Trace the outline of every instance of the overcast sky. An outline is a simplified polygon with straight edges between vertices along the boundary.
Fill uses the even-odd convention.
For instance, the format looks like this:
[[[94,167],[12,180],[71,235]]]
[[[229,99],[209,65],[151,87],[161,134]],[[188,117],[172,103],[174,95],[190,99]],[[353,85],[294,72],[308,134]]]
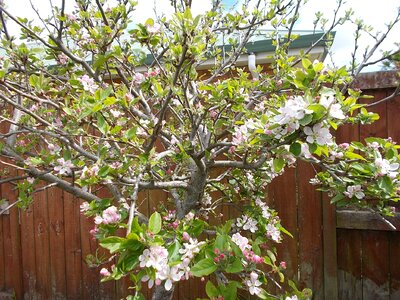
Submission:
[[[362,19],[379,31],[384,30],[385,24],[394,18],[400,4],[399,0],[348,0],[346,6],[352,8],[355,12],[355,16]],[[332,50],[334,53],[334,58],[335,64],[339,66],[348,63],[351,58],[351,52],[354,46],[353,27],[348,24],[338,28]],[[301,12],[301,20],[295,28],[299,30],[308,30],[312,29],[315,12],[320,11],[324,13],[327,17],[331,15],[336,4],[336,0],[309,0]],[[163,12],[168,16],[171,11],[170,0],[138,0],[139,4],[134,15],[134,22],[143,22],[149,17],[154,16],[154,6],[158,12]],[[13,14],[23,17],[32,18],[35,14],[31,8],[28,0],[5,0],[6,5]],[[383,47],[387,50],[394,48],[392,46],[394,42],[400,42],[400,27],[398,24]],[[210,3],[206,0],[193,0],[193,12],[198,13],[210,8]],[[45,15],[49,14],[49,1],[43,0],[33,0],[39,11]],[[372,43],[372,39],[363,39],[360,49],[363,50],[367,45]],[[232,6],[237,0],[222,0],[227,6]],[[75,1],[67,0],[68,9],[71,10]],[[62,1],[53,0],[54,5]]]

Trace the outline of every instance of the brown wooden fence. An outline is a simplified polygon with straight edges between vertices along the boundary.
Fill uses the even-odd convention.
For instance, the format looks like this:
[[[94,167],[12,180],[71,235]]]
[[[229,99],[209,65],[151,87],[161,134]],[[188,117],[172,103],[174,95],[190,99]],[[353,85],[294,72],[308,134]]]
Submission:
[[[400,299],[400,231],[392,231],[378,218],[371,214],[346,210],[335,211],[326,196],[316,191],[308,182],[316,174],[312,166],[299,162],[297,168],[288,169],[285,175],[276,179],[268,191],[269,202],[278,210],[285,226],[294,235],[293,239],[287,237],[280,246],[280,259],[286,261],[288,266],[287,276],[294,279],[303,287],[309,287],[314,291],[314,299]],[[26,211],[11,209],[10,214],[0,216],[0,300],[14,294],[19,299],[119,299],[129,293],[126,281],[100,283],[99,268],[92,268],[84,261],[87,254],[96,254],[96,243],[88,233],[93,226],[93,222],[80,215],[79,208],[81,201],[57,189],[50,189],[45,192],[36,194],[34,204]],[[372,125],[360,127],[345,127],[336,134],[340,142],[373,136],[390,137],[400,142],[400,98],[373,107],[381,116],[380,120]],[[393,92],[394,76],[390,74],[365,75],[359,86],[367,93],[380,100]],[[180,283],[174,299],[194,299],[205,296],[203,281]],[[148,192],[141,195],[144,200],[141,209],[148,212],[155,209],[158,202],[166,196],[160,192]],[[11,184],[2,184],[0,188],[1,197],[13,203],[17,199]],[[400,226],[400,216],[392,222]]]

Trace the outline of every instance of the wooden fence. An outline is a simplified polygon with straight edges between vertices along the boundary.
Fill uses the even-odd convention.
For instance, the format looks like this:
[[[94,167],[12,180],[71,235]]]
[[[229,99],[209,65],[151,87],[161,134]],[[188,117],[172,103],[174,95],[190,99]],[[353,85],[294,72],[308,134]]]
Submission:
[[[314,299],[400,299],[400,231],[391,231],[376,215],[346,210],[336,210],[330,205],[327,197],[314,189],[308,182],[316,173],[311,165],[299,162],[296,168],[289,168],[285,175],[275,179],[268,192],[269,203],[278,210],[284,226],[294,235],[293,239],[287,237],[280,246],[281,260],[288,262],[287,276],[298,282],[301,287],[309,287],[314,291]],[[36,194],[34,204],[26,211],[11,209],[10,214],[0,216],[0,300],[14,294],[17,299],[119,299],[129,293],[127,281],[100,283],[99,268],[92,268],[84,261],[87,254],[96,254],[96,243],[88,234],[94,223],[80,215],[79,206],[82,201],[57,189],[50,189],[45,192]],[[336,135],[339,141],[357,140],[370,136],[391,137],[400,142],[400,96],[396,99],[383,103],[373,109],[381,115],[381,119],[372,125],[342,128]],[[393,92],[393,73],[365,75],[359,84],[366,94],[374,95],[376,100],[384,98]],[[178,287],[174,299],[184,300],[205,297],[203,281],[181,283]],[[150,192],[141,194],[143,201],[141,209],[148,212],[155,209],[158,202],[166,196],[160,192]],[[13,202],[17,197],[10,184],[2,184],[0,188],[1,197]],[[400,225],[400,218],[396,217],[393,222]]]

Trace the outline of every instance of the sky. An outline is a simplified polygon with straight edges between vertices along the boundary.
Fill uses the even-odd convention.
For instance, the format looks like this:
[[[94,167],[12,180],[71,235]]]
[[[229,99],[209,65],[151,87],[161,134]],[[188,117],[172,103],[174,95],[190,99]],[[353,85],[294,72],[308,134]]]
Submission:
[[[346,8],[352,7],[355,12],[354,18],[360,18],[370,25],[374,27],[375,31],[383,31],[385,28],[385,24],[394,18],[400,4],[399,0],[347,0]],[[348,25],[344,25],[337,28],[335,40],[332,48],[333,56],[333,60],[338,67],[349,63],[354,45],[354,26]],[[301,17],[295,29],[300,30],[309,30],[313,29],[313,22],[316,11],[322,11],[326,17],[331,16],[336,3],[336,0],[309,0],[304,8],[300,12]],[[154,7],[158,13],[163,12],[167,17],[172,11],[170,4],[170,0],[138,0],[139,4],[134,15],[134,22],[143,22],[148,18],[154,16]],[[30,19],[36,15],[31,8],[28,0],[4,0],[9,11],[16,15]],[[393,42],[400,42],[400,25],[397,24],[382,49],[387,50],[393,49]],[[193,0],[193,7],[192,9],[195,14],[210,8],[211,4],[206,0]],[[34,5],[43,15],[49,14],[50,2],[45,0],[33,0]],[[362,53],[367,46],[373,42],[371,39],[364,38],[361,42],[360,49]],[[222,0],[226,6],[231,7],[237,2],[242,0]],[[67,0],[67,7],[71,11],[73,1]],[[61,0],[51,0],[55,6]],[[14,27],[12,32],[16,32]],[[379,54],[375,58],[379,58]]]

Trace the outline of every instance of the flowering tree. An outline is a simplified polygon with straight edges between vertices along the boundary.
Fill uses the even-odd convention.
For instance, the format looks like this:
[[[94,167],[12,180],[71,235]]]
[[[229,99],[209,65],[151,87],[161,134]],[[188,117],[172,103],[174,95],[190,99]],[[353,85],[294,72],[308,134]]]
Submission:
[[[243,289],[263,299],[275,298],[266,288],[268,282],[278,285],[277,297],[293,299],[310,297],[309,291],[298,291],[294,285],[287,291],[282,289],[284,262],[277,261],[274,245],[282,240],[282,234],[290,234],[283,228],[276,212],[265,203],[264,188],[300,158],[321,168],[313,182],[332,195],[332,201],[339,205],[353,204],[391,215],[391,203],[398,200],[400,191],[398,146],[389,139],[370,138],[363,143],[336,144],[332,132],[342,124],[369,123],[379,118],[358,102],[361,92],[350,88],[352,82],[399,19],[387,25],[387,31],[376,36],[376,45],[358,62],[354,58],[352,68],[329,69],[321,62],[308,60],[311,47],[295,57],[288,55],[291,43],[298,37],[292,32],[303,1],[245,1],[239,12],[221,10],[220,0],[212,0],[212,10],[193,17],[190,0],[170,1],[175,13],[128,28],[136,1],[120,0],[110,6],[102,1],[77,0],[75,10],[70,15],[65,12],[65,1],[54,7],[52,16],[43,20],[42,29],[25,19],[14,17],[3,4],[0,9],[3,55],[0,73],[0,123],[7,124],[9,131],[0,133],[0,155],[3,166],[1,183],[14,182],[19,190],[18,206],[28,207],[35,191],[56,186],[84,200],[80,210],[94,219],[93,236],[99,240],[100,246],[109,250],[116,262],[112,269],[102,268],[103,281],[130,276],[135,293],[129,299],[142,299],[141,286],[145,283],[154,288],[153,299],[171,299],[176,282],[212,275],[206,285],[207,295],[213,299],[236,299],[237,289]],[[263,25],[273,29],[268,37],[273,40],[276,47],[269,72],[261,74],[261,69],[252,70],[255,79],[235,64],[252,36]],[[159,205],[160,209],[147,217],[138,211],[138,193],[143,190],[164,190],[169,200]],[[329,40],[334,27],[352,19],[351,10],[339,18],[340,0],[331,24],[318,14],[315,24],[325,30],[320,40]],[[225,204],[235,207],[240,217],[211,226],[207,219]],[[6,26],[12,22],[21,27],[20,41],[11,36]],[[110,198],[101,198],[95,194],[99,185],[109,189]],[[199,68],[211,58],[214,62],[208,73],[199,73]],[[220,36],[226,35],[230,48],[220,46]],[[10,176],[12,168],[18,169],[18,176]],[[146,64],[147,53],[152,59]]]

